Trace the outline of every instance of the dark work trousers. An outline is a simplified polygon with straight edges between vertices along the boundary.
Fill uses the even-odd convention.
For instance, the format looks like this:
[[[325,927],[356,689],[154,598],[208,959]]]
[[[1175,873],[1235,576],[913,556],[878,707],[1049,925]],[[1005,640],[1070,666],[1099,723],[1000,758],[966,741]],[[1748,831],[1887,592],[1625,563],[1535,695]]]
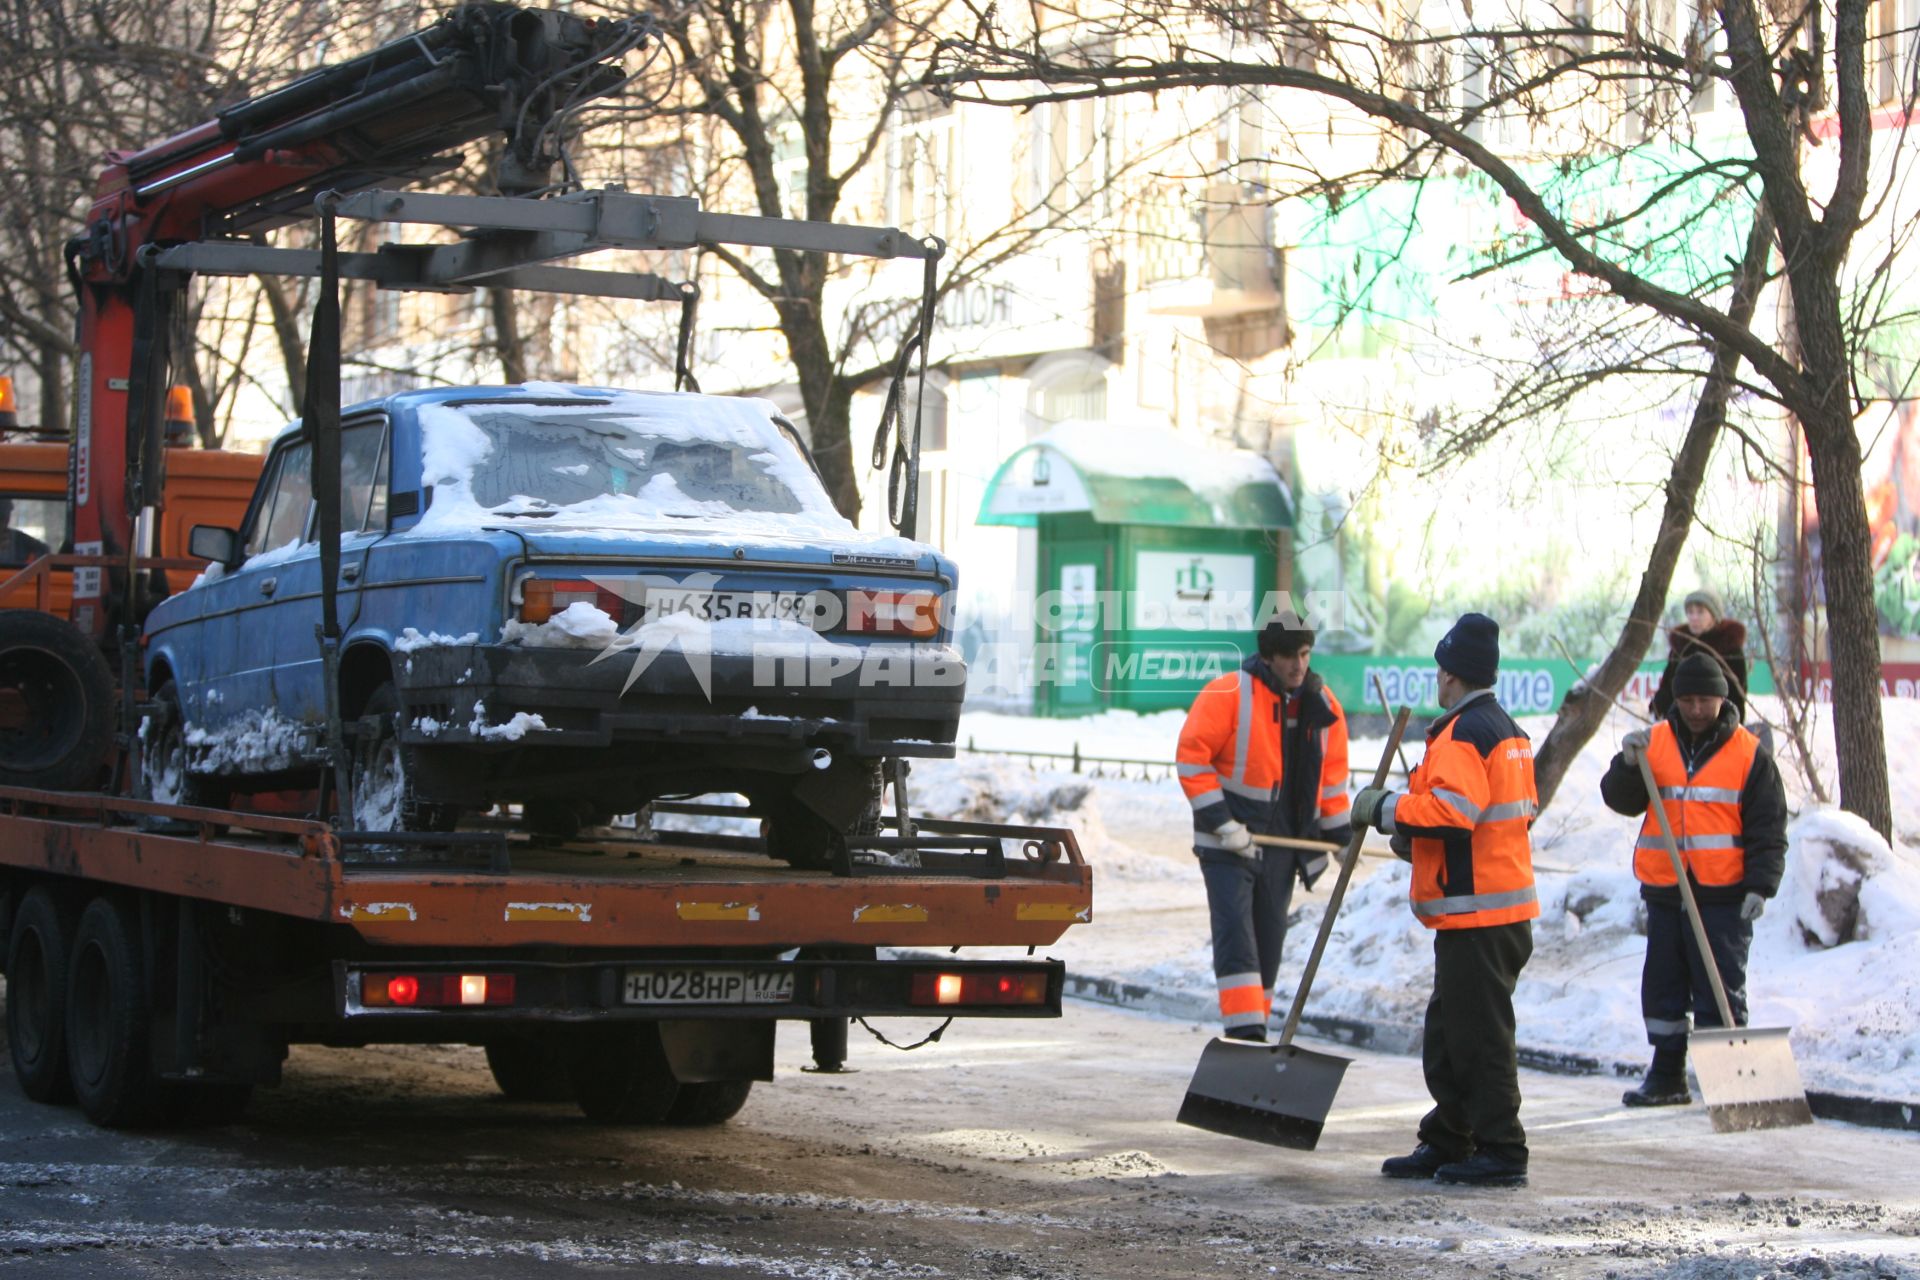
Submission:
[[[1691,1009],[1695,1026],[1716,1027],[1722,1025],[1710,980],[1682,906],[1647,900],[1647,948],[1641,983],[1642,1009],[1649,1043],[1656,1048],[1685,1051],[1689,1032],[1688,1014]],[[1701,902],[1701,920],[1737,1026],[1747,1026],[1746,972],[1753,923],[1740,919],[1738,902]]]
[[[1296,873],[1295,853],[1288,849],[1260,848],[1256,860],[1219,850],[1197,850],[1209,903],[1214,973],[1223,986],[1248,984],[1255,973],[1264,992],[1272,991],[1278,971]],[[1241,1025],[1266,1025],[1264,1011],[1256,1023],[1244,1020]]]
[[[1478,1151],[1525,1164],[1528,1153],[1521,1121],[1512,997],[1518,978],[1533,949],[1530,920],[1477,928],[1435,930],[1435,984],[1426,1012],[1422,1061],[1428,1089],[1436,1104],[1420,1123],[1419,1140],[1441,1153],[1462,1158]]]

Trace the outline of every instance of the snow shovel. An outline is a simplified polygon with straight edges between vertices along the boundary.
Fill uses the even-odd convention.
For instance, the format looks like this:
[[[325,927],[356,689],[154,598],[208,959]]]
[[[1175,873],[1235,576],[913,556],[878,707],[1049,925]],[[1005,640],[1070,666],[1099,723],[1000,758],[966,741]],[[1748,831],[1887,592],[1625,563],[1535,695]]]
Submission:
[[[1690,1037],[1695,1070],[1714,1130],[1721,1133],[1812,1124],[1813,1118],[1790,1045],[1788,1028],[1736,1027],[1689,879],[1650,765],[1642,754],[1637,763],[1670,858],[1699,954],[1704,962],[1722,1024],[1719,1028],[1694,1028]]]
[[[1297,1047],[1293,1042],[1305,1004],[1355,865],[1367,830],[1358,828],[1343,851],[1335,884],[1277,1045],[1216,1037],[1205,1046],[1177,1118],[1180,1123],[1239,1138],[1302,1150],[1314,1150],[1350,1059]],[[1400,709],[1373,781],[1376,788],[1384,785],[1411,711]]]

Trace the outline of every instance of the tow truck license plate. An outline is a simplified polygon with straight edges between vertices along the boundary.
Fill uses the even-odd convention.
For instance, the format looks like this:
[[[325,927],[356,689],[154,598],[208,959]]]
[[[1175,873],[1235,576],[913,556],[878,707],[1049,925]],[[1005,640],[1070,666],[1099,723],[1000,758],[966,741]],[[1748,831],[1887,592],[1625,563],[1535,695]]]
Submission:
[[[773,620],[810,624],[816,613],[816,600],[811,592],[648,588],[640,606],[648,622],[678,614],[686,614],[700,621],[753,620]]]
[[[624,1001],[631,1004],[770,1004],[792,1002],[795,976],[790,972],[747,971],[703,968],[660,968],[656,969],[630,969],[625,974]]]

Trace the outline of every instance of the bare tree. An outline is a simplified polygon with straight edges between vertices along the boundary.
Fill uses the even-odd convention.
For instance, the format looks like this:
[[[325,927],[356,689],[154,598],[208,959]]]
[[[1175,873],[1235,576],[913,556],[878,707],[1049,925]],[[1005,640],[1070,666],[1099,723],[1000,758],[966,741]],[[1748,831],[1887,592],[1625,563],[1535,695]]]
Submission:
[[[1849,255],[1890,182],[1871,168],[1876,85],[1869,85],[1868,1],[1723,0],[1665,28],[1654,16],[1673,7],[1630,3],[1579,10],[1517,4],[1479,19],[1463,4],[1451,30],[1422,26],[1413,13],[1379,7],[1148,3],[1109,24],[1117,56],[1093,63],[1051,57],[1029,31],[1007,29],[986,9],[974,33],[947,43],[927,80],[965,98],[1016,105],[1225,85],[1268,86],[1312,92],[1339,114],[1373,121],[1383,142],[1372,162],[1329,172],[1307,160],[1298,189],[1328,195],[1432,173],[1436,163],[1465,164],[1486,177],[1528,221],[1527,253],[1552,254],[1614,299],[1693,337],[1701,374],[1736,359],[1756,374],[1739,385],[1776,403],[1804,432],[1820,511],[1842,804],[1888,836],[1892,825],[1880,704],[1880,661],[1855,391],[1863,345]],[[1726,268],[1690,274],[1649,269],[1647,248],[1693,236],[1691,216],[1727,204],[1758,209],[1773,228],[1794,322],[1795,352],[1783,352],[1760,326],[1736,316]],[[1555,179],[1570,167],[1607,162],[1652,137],[1692,157],[1635,206],[1585,221],[1556,198]],[[1732,93],[1742,127],[1738,147],[1704,150],[1693,144],[1688,106],[1702,92]],[[1831,159],[1831,186],[1809,176],[1801,145],[1814,136]],[[1493,124],[1526,136],[1524,146],[1495,142]],[[1896,81],[1911,106],[1911,76]]]

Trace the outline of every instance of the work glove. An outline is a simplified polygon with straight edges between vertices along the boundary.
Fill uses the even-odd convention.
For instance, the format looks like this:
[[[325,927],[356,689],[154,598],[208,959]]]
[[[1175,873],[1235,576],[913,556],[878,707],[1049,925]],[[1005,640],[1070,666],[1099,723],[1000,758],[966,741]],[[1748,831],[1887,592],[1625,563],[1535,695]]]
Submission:
[[[1247,828],[1237,820],[1231,819],[1214,829],[1214,834],[1220,841],[1223,848],[1241,857],[1251,859],[1257,856],[1258,851]]]
[[[1650,729],[1643,728],[1630,731],[1621,739],[1620,754],[1623,760],[1630,766],[1636,766],[1645,753],[1650,741]]]
[[[1766,906],[1766,898],[1759,893],[1749,892],[1745,896],[1739,911],[1740,918],[1744,921],[1751,922],[1760,918],[1764,913]]]
[[[1378,829],[1379,819],[1388,800],[1394,794],[1390,789],[1369,787],[1359,791],[1352,801],[1351,819],[1354,827],[1365,828],[1372,827]]]

